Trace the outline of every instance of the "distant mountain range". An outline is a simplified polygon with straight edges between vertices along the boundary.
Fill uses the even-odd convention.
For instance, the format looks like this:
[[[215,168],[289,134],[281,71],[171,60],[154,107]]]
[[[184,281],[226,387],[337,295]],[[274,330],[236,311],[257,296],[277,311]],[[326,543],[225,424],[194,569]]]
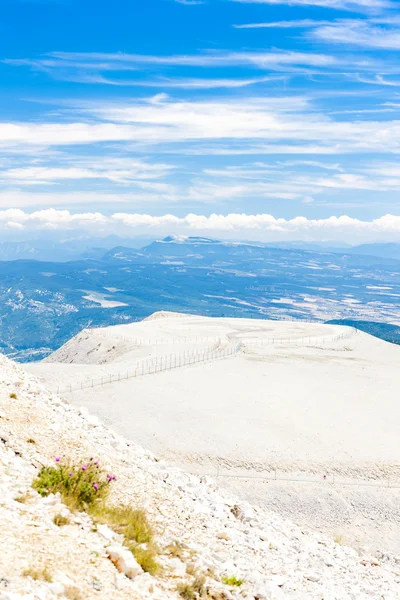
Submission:
[[[278,248],[267,244],[221,241],[200,237],[187,238],[171,236],[138,249],[122,245],[97,253],[82,249],[86,259],[64,262],[21,260],[0,262],[0,349],[20,360],[40,359],[57,348],[83,328],[130,322],[143,318],[158,310],[167,310],[214,316],[233,316],[278,319],[297,319],[325,321],[335,319],[357,320],[396,324],[400,319],[400,261],[390,257],[349,252],[349,248],[333,251],[325,249]]]
[[[63,262],[90,259],[100,260],[111,251],[121,248],[126,248],[138,250],[148,253],[153,238],[123,238],[114,235],[103,238],[79,238],[60,241],[46,240],[36,240],[16,242],[0,242],[0,261],[7,261],[27,259],[56,262]],[[157,245],[162,244],[202,246],[208,245],[213,246],[218,245],[227,247],[231,245],[261,248],[273,248],[291,250],[306,250],[318,252],[365,255],[400,260],[400,243],[376,243],[351,246],[343,244],[333,245],[326,243],[295,241],[285,242],[250,242],[222,241],[201,237],[169,236],[156,242]]]
[[[119,245],[123,245],[130,248],[139,248],[153,240],[148,238],[126,239],[115,236],[109,236],[104,238],[84,238],[68,239],[63,241],[43,240],[35,240],[16,242],[10,241],[0,242],[0,261],[8,261],[29,259],[43,261],[61,262],[90,259],[101,259],[108,250]]]

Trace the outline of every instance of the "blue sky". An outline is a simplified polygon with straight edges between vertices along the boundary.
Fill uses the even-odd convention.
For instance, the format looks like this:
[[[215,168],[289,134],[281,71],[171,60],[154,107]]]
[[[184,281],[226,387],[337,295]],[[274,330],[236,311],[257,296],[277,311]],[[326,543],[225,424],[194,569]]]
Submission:
[[[33,230],[136,234],[151,231],[163,233],[200,233],[250,239],[400,239],[400,61],[400,13],[398,0],[118,0],[112,2],[84,0],[1,0],[0,45],[0,229],[5,237],[30,237]]]

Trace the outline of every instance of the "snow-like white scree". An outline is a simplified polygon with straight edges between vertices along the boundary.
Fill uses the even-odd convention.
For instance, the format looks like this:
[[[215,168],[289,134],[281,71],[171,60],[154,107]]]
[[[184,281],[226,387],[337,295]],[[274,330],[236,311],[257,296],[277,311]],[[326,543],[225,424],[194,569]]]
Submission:
[[[180,598],[177,588],[179,583],[190,581],[188,565],[197,572],[206,574],[206,593],[208,598],[218,600],[241,599],[245,600],[316,599],[321,600],[396,599],[400,598],[400,566],[393,557],[361,557],[355,550],[340,545],[320,534],[304,530],[275,514],[236,500],[218,488],[213,481],[184,473],[111,431],[86,410],[67,403],[49,391],[19,366],[0,356],[0,600],[51,600],[55,598],[164,600]],[[94,527],[90,517],[83,513],[71,516],[58,497],[40,498],[30,486],[41,464],[53,464],[56,456],[82,461],[93,455],[117,477],[109,500],[114,503],[126,503],[145,509],[155,529],[159,563],[162,569],[157,577],[142,572],[126,553],[120,537],[105,526]],[[52,581],[33,580],[28,570],[39,566],[48,568]],[[55,514],[69,515],[71,524],[58,528],[52,520]],[[221,583],[222,577],[234,577],[245,582],[238,588]],[[168,548],[178,541],[182,550],[180,557],[170,555]]]

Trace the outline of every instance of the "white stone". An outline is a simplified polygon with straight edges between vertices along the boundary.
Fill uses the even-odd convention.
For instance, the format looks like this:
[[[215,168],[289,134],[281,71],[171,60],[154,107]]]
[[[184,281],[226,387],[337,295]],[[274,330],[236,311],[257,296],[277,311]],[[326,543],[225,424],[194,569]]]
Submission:
[[[90,427],[94,427],[92,428],[98,427],[101,425],[101,421],[100,420],[97,416],[89,414],[86,418],[86,421]]]
[[[65,594],[65,589],[64,585],[60,583],[54,582],[55,583],[50,583],[49,586],[48,586],[52,593],[53,593],[59,596]]]
[[[106,525],[102,524],[98,524],[100,525],[97,525],[97,532],[108,541],[111,542],[117,539],[121,536],[119,536]]]
[[[121,573],[132,579],[144,572],[130,551],[122,546],[118,545],[114,545],[108,547],[106,551],[108,555],[111,560]]]
[[[173,558],[169,560],[169,566],[174,575],[181,578],[185,577],[186,573],[186,565],[178,558]]]
[[[266,582],[254,593],[254,597],[258,600],[284,600],[285,596],[284,592],[275,584],[270,582]]]

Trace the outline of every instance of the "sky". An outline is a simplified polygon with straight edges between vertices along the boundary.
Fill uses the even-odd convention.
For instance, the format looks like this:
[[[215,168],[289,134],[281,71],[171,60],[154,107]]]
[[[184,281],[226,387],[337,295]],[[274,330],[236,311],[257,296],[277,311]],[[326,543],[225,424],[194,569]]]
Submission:
[[[0,0],[0,239],[26,239],[42,235],[107,235],[114,232],[125,236],[177,234],[262,240],[297,239],[354,243],[365,241],[400,241],[400,0],[115,0]]]

